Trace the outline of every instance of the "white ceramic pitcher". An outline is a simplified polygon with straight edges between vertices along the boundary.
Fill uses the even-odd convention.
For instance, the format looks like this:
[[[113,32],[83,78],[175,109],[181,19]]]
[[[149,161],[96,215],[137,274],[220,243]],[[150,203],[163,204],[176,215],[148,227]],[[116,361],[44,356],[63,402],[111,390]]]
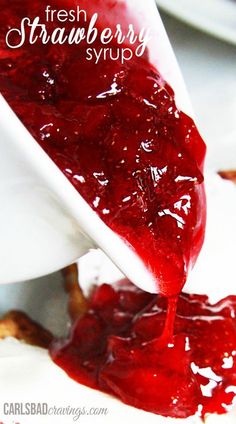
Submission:
[[[142,288],[151,292],[155,292],[157,287],[153,277],[146,269],[143,263],[133,251],[126,245],[122,239],[109,229],[83,199],[32,137],[0,95],[0,283],[7,283],[25,280],[42,276],[57,270],[71,263],[85,253],[92,247],[99,246],[126,275],[136,284]],[[127,6],[130,14],[134,16],[136,21],[140,22],[140,27],[151,27],[151,38],[149,44],[150,60],[158,69],[164,78],[175,91],[177,104],[185,112],[192,115],[190,103],[182,77],[158,12],[154,0],[126,0]]]

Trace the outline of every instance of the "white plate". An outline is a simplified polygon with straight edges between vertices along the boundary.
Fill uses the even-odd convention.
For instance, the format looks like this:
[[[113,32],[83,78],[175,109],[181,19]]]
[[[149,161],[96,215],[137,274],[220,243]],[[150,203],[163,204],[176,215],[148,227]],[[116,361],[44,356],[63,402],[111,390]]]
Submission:
[[[185,22],[226,41],[236,44],[236,0],[156,0],[158,5],[164,10],[174,15]]]
[[[82,416],[79,422],[86,424],[118,424],[122,422],[129,422],[153,424],[203,424],[199,417],[190,417],[185,420],[177,420],[154,415],[124,404],[115,398],[76,383],[65,375],[64,371],[57,367],[50,359],[46,350],[24,345],[9,339],[0,342],[0,380],[1,406],[8,402],[15,403],[22,402],[47,403],[50,407],[55,406],[60,409],[70,407],[75,409],[85,407],[88,412],[92,408],[107,408],[108,414],[103,416]],[[29,283],[0,286],[0,310],[6,310],[10,307],[16,307],[26,310],[33,317],[58,334],[62,334],[65,330],[67,321],[66,306],[66,295],[62,287],[62,276],[58,273]],[[202,280],[203,293],[211,284],[211,276],[214,285],[225,287],[231,278],[233,288],[235,285],[235,261],[231,260],[227,251],[234,257],[234,247],[233,240],[236,240],[236,228],[227,227],[227,221],[231,224],[235,216],[235,212],[225,221],[224,215],[229,215],[225,204],[220,208],[219,220],[221,224],[221,231],[226,240],[217,244],[214,229],[212,233],[208,231],[212,242],[210,246],[211,257],[204,255],[207,260],[202,266]],[[118,270],[114,270],[114,265],[108,262],[104,255],[94,251],[80,261],[80,281],[85,292],[89,289],[90,283],[99,283],[111,280],[111,276],[119,278]],[[65,417],[56,415],[36,416],[18,416],[20,424],[66,424],[71,424],[76,421],[73,415]],[[205,424],[235,424],[236,412],[235,408],[231,413],[223,416],[208,416]],[[234,210],[236,210],[236,190],[233,184],[229,182],[224,182],[218,177],[219,181],[228,186],[230,196],[225,195],[227,199],[234,196]],[[226,265],[218,254],[222,252],[222,244],[226,245],[224,255],[226,259]],[[215,276],[218,271],[223,271],[223,277],[215,282]],[[215,204],[213,208],[209,208],[209,217],[214,218]],[[13,424],[13,421],[5,421],[9,418],[4,415],[4,424]],[[215,222],[218,228],[218,222],[214,219],[210,219],[211,224]],[[215,271],[211,273],[212,263]],[[224,274],[227,265],[228,274]],[[227,241],[231,239],[231,247]],[[210,187],[214,190],[212,183]],[[214,265],[218,263],[218,268]]]

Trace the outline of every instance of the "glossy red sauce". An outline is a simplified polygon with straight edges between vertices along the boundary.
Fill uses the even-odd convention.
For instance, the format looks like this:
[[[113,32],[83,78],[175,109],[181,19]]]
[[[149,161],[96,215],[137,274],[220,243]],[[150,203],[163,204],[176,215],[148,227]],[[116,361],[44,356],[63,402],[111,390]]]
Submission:
[[[167,304],[166,299],[143,292],[127,281],[112,286],[105,284],[100,287],[94,288],[90,298],[88,312],[75,323],[68,339],[54,343],[51,350],[52,359],[78,382],[115,395],[124,402],[150,412],[166,416],[184,418],[196,414],[203,416],[208,413],[225,413],[232,405],[236,392],[236,297],[232,296],[214,305],[209,304],[207,296],[181,294],[178,303],[173,340],[167,345],[162,336],[165,324]]]
[[[173,338],[167,346],[162,337],[166,316],[167,302],[165,298],[148,294],[140,290],[127,281],[112,286],[107,284],[94,288],[90,297],[88,312],[75,323],[68,340],[55,342],[51,349],[52,359],[74,379],[81,383],[114,395],[124,402],[147,411],[166,416],[184,418],[196,414],[203,416],[208,413],[224,413],[232,407],[232,403],[236,400],[236,296],[229,297],[214,305],[210,305],[206,296],[181,294],[179,297]]]

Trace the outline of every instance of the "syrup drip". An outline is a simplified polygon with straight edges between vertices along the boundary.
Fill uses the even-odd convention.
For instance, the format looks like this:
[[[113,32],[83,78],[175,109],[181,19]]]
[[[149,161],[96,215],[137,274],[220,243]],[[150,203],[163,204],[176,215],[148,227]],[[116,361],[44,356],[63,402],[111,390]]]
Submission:
[[[168,345],[173,344],[174,338],[174,329],[176,313],[178,300],[178,296],[173,296],[175,297],[169,297],[168,300],[168,305],[166,315],[165,325],[163,331],[163,332],[160,338]]]

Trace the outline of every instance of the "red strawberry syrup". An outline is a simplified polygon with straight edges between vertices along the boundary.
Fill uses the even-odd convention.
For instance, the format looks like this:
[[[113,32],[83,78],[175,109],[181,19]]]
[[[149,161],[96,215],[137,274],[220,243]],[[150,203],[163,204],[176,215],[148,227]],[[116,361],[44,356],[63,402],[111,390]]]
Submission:
[[[178,109],[173,91],[149,61],[147,51],[140,57],[133,56],[129,61],[114,60],[110,57],[103,58],[95,65],[93,60],[86,60],[86,42],[76,45],[43,43],[39,40],[32,46],[27,40],[18,50],[6,47],[5,37],[10,28],[19,28],[22,18],[39,16],[45,22],[45,9],[49,2],[52,9],[67,9],[75,7],[75,1],[41,1],[0,0],[0,90],[36,140],[102,220],[136,252],[156,279],[160,295],[151,295],[141,291],[128,282],[113,286],[105,285],[94,289],[89,301],[89,311],[76,322],[68,339],[54,343],[50,352],[54,361],[78,382],[114,395],[131,405],[160,415],[183,418],[197,413],[203,416],[210,412],[224,413],[232,405],[235,394],[235,377],[236,334],[235,321],[236,302],[233,296],[211,307],[206,297],[181,294],[177,305],[177,297],[185,283],[188,271],[195,263],[204,239],[206,207],[202,172],[205,153],[205,146],[192,119]],[[109,16],[113,17],[112,28],[114,28],[114,17],[125,17],[125,7],[114,1],[96,1],[91,2],[81,1],[81,7],[87,6],[87,18],[98,9],[101,16],[97,20],[98,35],[109,22]],[[68,34],[75,22],[59,22],[55,19],[47,24],[48,33],[52,33],[56,27],[65,27]],[[117,40],[112,40],[108,45],[114,54],[118,52]],[[88,30],[88,21],[81,18],[79,25]],[[98,50],[102,47],[99,37],[92,46]]]

